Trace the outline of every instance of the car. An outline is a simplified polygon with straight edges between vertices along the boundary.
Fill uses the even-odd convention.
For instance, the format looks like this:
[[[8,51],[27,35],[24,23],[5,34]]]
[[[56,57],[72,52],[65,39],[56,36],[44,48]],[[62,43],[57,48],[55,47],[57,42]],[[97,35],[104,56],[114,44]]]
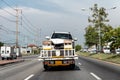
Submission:
[[[118,49],[116,49],[116,54],[120,54],[120,48]]]
[[[97,50],[96,49],[92,49],[91,48],[90,53],[97,53]]]

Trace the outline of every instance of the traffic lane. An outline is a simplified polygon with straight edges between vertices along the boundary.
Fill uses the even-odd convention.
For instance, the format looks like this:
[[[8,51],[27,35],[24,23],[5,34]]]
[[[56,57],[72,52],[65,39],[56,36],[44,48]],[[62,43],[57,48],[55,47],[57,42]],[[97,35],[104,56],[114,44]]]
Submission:
[[[46,71],[44,69],[42,72],[40,71],[36,74],[33,75],[35,76],[30,77],[29,80],[97,80],[97,78],[92,75],[91,74],[91,73],[87,71],[84,67],[84,66],[81,65],[80,62],[76,61],[76,66],[74,70],[71,70],[66,67],[58,67],[52,68]]]
[[[25,60],[30,60],[39,58],[40,55],[31,55],[29,56],[22,56],[21,58]]]
[[[17,59],[9,60],[0,60],[0,68],[3,68],[9,66],[7,67],[14,65],[19,64],[19,63],[33,60],[37,60],[41,61],[41,59],[39,59],[39,55],[32,55],[28,56],[18,57]]]
[[[101,80],[120,80],[120,66],[117,66],[106,62],[94,59],[83,57],[79,57],[79,60],[84,67],[84,68],[90,72],[92,72],[99,76],[101,78],[103,79]]]
[[[28,76],[31,74],[33,74],[37,72],[37,71],[41,69],[42,65],[41,61],[35,60],[36,59],[32,60],[29,60],[28,62],[28,60],[24,62],[17,64],[13,64],[15,65],[8,66],[1,68],[0,69],[0,80],[23,80]]]
[[[22,62],[26,60],[34,60],[32,59],[37,60],[39,57],[39,55],[31,55],[29,56],[17,57],[17,59],[9,60],[5,59],[7,60],[0,60],[0,67],[4,65],[6,65],[14,63]]]

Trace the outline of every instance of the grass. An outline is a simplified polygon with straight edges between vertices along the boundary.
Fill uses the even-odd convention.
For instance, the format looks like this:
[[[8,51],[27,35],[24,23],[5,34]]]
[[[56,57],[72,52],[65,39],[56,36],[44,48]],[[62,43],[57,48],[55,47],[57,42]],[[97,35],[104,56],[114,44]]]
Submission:
[[[111,62],[120,64],[120,54],[106,54],[102,53],[94,54],[96,53],[91,54],[91,53],[77,52],[78,55],[82,56],[89,57],[102,60]]]

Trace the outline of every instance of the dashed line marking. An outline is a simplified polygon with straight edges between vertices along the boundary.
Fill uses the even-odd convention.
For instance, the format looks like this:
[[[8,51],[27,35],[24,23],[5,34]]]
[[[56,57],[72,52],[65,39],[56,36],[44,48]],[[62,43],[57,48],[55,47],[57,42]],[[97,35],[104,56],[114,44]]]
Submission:
[[[79,63],[77,64],[81,65],[83,64]]]
[[[34,74],[31,74],[31,75],[24,79],[24,80],[28,80],[34,76]]]
[[[43,61],[43,59],[38,59],[38,61]]]
[[[90,74],[95,78],[98,80],[103,80],[95,74],[91,72]]]

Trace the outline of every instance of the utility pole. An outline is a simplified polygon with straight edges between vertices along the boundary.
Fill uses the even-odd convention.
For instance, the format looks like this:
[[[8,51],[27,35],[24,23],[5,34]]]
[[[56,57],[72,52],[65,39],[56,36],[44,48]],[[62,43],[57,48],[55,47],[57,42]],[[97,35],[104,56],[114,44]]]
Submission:
[[[22,10],[17,8],[15,9],[16,13],[16,48],[19,47],[18,40],[18,24],[19,12],[20,10],[22,12]],[[23,13],[21,13],[21,14],[22,14]]]
[[[19,17],[18,13],[19,9],[15,9],[16,11],[16,49],[18,46],[18,17]]]
[[[37,28],[36,40],[37,47],[38,46],[40,46],[40,33],[41,35],[40,31],[41,33],[40,28]]]
[[[0,33],[2,28],[1,27],[3,25],[0,25],[0,31]],[[1,41],[1,32],[0,34],[0,43]]]

